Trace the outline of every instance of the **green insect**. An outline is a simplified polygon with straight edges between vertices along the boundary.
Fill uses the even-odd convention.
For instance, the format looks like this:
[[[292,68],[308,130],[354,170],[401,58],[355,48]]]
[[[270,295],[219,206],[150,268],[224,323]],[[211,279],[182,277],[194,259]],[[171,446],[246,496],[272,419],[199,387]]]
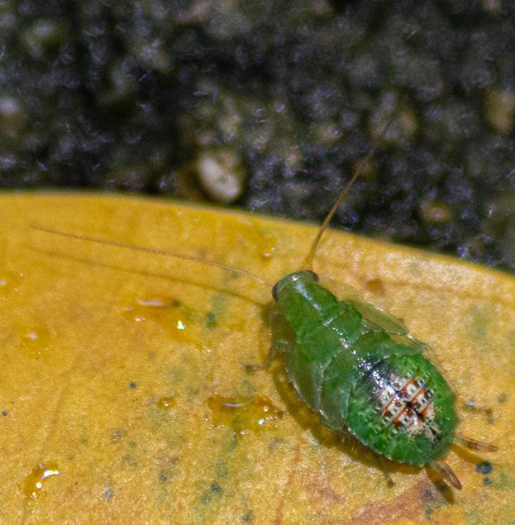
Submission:
[[[452,444],[456,443],[476,451],[496,451],[497,447],[457,434],[458,419],[455,408],[455,394],[441,373],[429,357],[426,345],[410,336],[406,327],[398,320],[369,304],[353,300],[340,300],[319,282],[319,278],[312,268],[318,244],[333,215],[359,174],[358,168],[325,220],[312,245],[304,268],[282,278],[271,288],[275,304],[272,319],[272,340],[271,351],[265,364],[254,368],[266,368],[280,354],[291,382],[300,397],[318,416],[324,425],[338,434],[348,431],[364,445],[380,455],[394,461],[422,467],[428,465],[439,473],[447,483],[458,489],[462,486],[449,466],[440,459],[448,453]],[[215,262],[177,253],[62,232],[39,226],[33,228],[58,235],[193,261],[223,268],[243,274],[269,286],[264,280],[244,270]]]
[[[452,444],[456,443],[476,451],[496,451],[498,447],[456,434],[458,419],[455,408],[455,394],[442,374],[427,356],[427,346],[409,335],[408,329],[398,320],[370,304],[351,300],[340,300],[319,282],[318,275],[311,269],[319,241],[332,216],[359,174],[357,170],[350,182],[341,194],[319,231],[313,243],[305,269],[288,274],[274,285],[272,293],[275,303],[272,319],[273,342],[265,367],[275,358],[277,353],[281,353],[288,376],[299,396],[318,416],[325,426],[337,433],[348,431],[367,447],[393,461],[422,467],[428,465],[435,470],[453,487],[461,490],[461,484],[449,466],[439,460],[448,453]]]
[[[439,370],[426,355],[426,345],[409,336],[407,328],[370,304],[349,300],[340,301],[326,288],[319,284],[317,274],[309,270],[302,270],[283,277],[273,288],[277,307],[272,356],[279,350],[282,354],[289,378],[301,399],[317,414],[324,425],[337,433],[347,430],[363,444],[377,453],[393,461],[419,466],[429,465],[454,487],[461,490],[461,484],[448,465],[438,460],[448,453],[453,442],[478,451],[496,451],[495,446],[457,435],[458,418],[455,409],[455,395]]]

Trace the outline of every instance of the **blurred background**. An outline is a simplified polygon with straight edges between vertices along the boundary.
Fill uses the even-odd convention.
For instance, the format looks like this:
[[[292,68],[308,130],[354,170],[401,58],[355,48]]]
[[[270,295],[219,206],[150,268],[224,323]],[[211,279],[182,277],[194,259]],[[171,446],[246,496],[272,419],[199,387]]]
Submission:
[[[512,272],[515,268],[515,3],[498,0],[387,1],[283,0],[279,2],[245,0],[0,0],[0,186],[5,190],[78,189],[178,197],[298,219],[321,221],[354,167],[376,141],[378,149],[332,224],[336,227],[451,254]],[[387,133],[382,132],[395,110],[397,115]]]

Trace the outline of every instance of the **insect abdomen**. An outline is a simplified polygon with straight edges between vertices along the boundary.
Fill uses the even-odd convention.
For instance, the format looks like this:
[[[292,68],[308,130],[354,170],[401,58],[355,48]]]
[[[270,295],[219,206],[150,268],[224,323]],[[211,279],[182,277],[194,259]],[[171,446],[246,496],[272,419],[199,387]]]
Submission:
[[[407,336],[405,328],[393,325],[390,318],[381,323],[383,312],[349,301],[338,302],[334,295],[314,281],[310,275],[307,279],[299,272],[279,282],[277,298],[278,306],[296,335],[295,343],[284,357],[289,377],[300,396],[320,416],[322,423],[338,433],[346,428],[368,447],[393,460],[418,465],[423,465],[445,454],[449,449],[457,422],[454,407],[454,395],[440,373],[422,353],[423,344]],[[370,311],[372,320],[365,316]],[[381,324],[394,332],[386,331]]]
[[[440,373],[431,362],[421,354],[411,355],[392,355],[382,360],[354,386],[345,419],[346,426],[360,441],[377,452],[393,460],[421,466],[441,457],[447,453],[452,443],[454,431],[457,425],[457,419],[454,407],[454,394]]]

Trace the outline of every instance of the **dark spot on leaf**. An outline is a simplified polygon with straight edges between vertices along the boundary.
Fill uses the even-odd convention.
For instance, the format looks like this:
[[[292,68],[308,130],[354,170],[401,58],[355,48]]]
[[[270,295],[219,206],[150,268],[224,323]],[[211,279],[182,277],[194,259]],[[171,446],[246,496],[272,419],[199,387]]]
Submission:
[[[138,465],[137,461],[132,455],[128,454],[127,454],[122,457],[122,459],[123,463],[129,467],[132,468],[136,468]]]
[[[117,428],[117,429],[112,430],[110,438],[111,443],[116,443],[121,442],[126,435],[127,435],[127,431],[125,429],[121,428]]]
[[[422,497],[423,501],[427,502],[431,502],[435,500],[435,496],[436,496],[435,492],[430,488],[429,488],[422,490]]]
[[[211,491],[218,494],[221,494],[223,491],[222,487],[216,482],[213,482],[211,486]]]
[[[202,495],[202,496],[200,500],[201,503],[206,505],[210,503],[212,498],[212,493],[206,492]]]
[[[493,467],[491,463],[488,461],[484,461],[479,463],[476,465],[476,472],[484,474],[489,474],[493,471]]]
[[[212,329],[216,328],[217,324],[217,320],[215,314],[212,312],[208,312],[205,317],[205,326],[209,329],[213,330]]]
[[[166,483],[168,480],[168,476],[165,474],[159,474],[158,478],[158,482],[161,483]]]
[[[483,484],[486,485],[490,485],[491,483],[491,481],[489,477],[484,477],[483,480]]]
[[[135,387],[136,389],[137,385],[135,382],[131,382],[130,384],[129,382],[129,387],[134,389]]]
[[[158,459],[159,465],[158,475],[157,478],[159,483],[166,483],[176,475],[176,470],[174,467],[180,462],[180,458],[177,456],[172,457],[162,457]]]
[[[502,393],[498,398],[498,402],[501,403],[505,403],[508,398],[508,394],[506,393]]]
[[[2,416],[6,417],[8,415],[8,411],[6,410],[2,410],[1,415],[2,413]]]
[[[180,300],[174,299],[173,301],[172,299],[171,306],[174,307],[180,307],[182,304]]]
[[[210,504],[214,496],[220,496],[223,494],[223,490],[221,486],[216,482],[213,482],[209,488],[209,489],[204,492],[200,500],[201,504]]]
[[[250,510],[244,514],[240,519],[241,522],[246,523],[252,523],[254,520],[254,515],[252,510]]]

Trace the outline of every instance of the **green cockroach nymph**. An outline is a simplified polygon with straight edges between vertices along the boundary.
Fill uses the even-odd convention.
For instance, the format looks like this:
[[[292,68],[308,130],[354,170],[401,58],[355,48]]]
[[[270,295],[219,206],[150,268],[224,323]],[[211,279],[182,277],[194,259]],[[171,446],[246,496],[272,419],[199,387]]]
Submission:
[[[410,336],[407,328],[398,320],[369,304],[353,300],[340,300],[319,282],[318,276],[313,270],[313,261],[321,238],[335,212],[360,174],[358,165],[350,181],[341,193],[315,237],[303,269],[289,274],[278,281],[271,289],[276,306],[273,311],[271,351],[265,364],[250,368],[266,368],[280,354],[291,382],[301,399],[314,411],[325,426],[339,434],[348,431],[364,445],[378,454],[394,461],[422,467],[427,465],[438,472],[445,481],[460,490],[462,485],[449,466],[441,460],[455,443],[476,451],[496,451],[497,447],[457,434],[458,419],[455,408],[455,394],[442,374],[428,356],[426,345]],[[208,264],[242,274],[270,287],[269,283],[245,270],[216,262],[178,253],[63,232],[40,226],[32,226],[39,230],[67,237]],[[374,153],[374,146],[367,157]]]
[[[325,426],[337,433],[348,431],[367,447],[390,460],[422,467],[428,465],[439,473],[453,487],[461,490],[461,484],[449,466],[439,460],[448,453],[452,444],[456,443],[476,451],[495,451],[498,447],[456,434],[458,419],[455,408],[455,394],[442,374],[426,355],[427,346],[410,336],[408,330],[401,322],[370,304],[351,300],[340,300],[319,282],[318,276],[312,269],[317,246],[333,214],[359,175],[357,170],[352,179],[343,191],[318,232],[307,259],[306,269],[286,275],[274,285],[272,294],[276,304],[272,325],[273,335],[271,351],[265,367],[281,352],[288,376],[299,396],[318,416]]]
[[[425,354],[425,345],[408,335],[408,331],[400,322],[396,326],[388,315],[369,304],[348,300],[339,300],[327,289],[319,284],[317,274],[309,270],[302,270],[286,276],[273,287],[277,308],[274,325],[286,324],[295,335],[288,341],[283,336],[273,340],[270,360],[280,350],[290,380],[301,399],[317,414],[324,425],[337,433],[348,431],[367,447],[390,460],[422,467],[428,465],[440,473],[447,483],[460,490],[461,484],[449,466],[439,460],[448,453],[452,444],[457,443],[475,451],[496,451],[496,446],[456,435],[458,420],[455,408],[455,395],[439,370]]]
[[[367,304],[364,310],[363,304],[346,300],[340,301],[328,290],[319,284],[317,275],[309,271],[300,271],[284,277],[276,286],[277,307],[283,319],[293,330],[295,337],[284,356],[287,373],[300,397],[318,414],[324,425],[337,433],[346,429],[368,447],[392,460],[420,466],[430,463],[448,452],[457,424],[453,393],[438,370],[423,354],[423,344],[409,337],[405,328],[390,329],[391,322],[381,323],[382,312]]]

